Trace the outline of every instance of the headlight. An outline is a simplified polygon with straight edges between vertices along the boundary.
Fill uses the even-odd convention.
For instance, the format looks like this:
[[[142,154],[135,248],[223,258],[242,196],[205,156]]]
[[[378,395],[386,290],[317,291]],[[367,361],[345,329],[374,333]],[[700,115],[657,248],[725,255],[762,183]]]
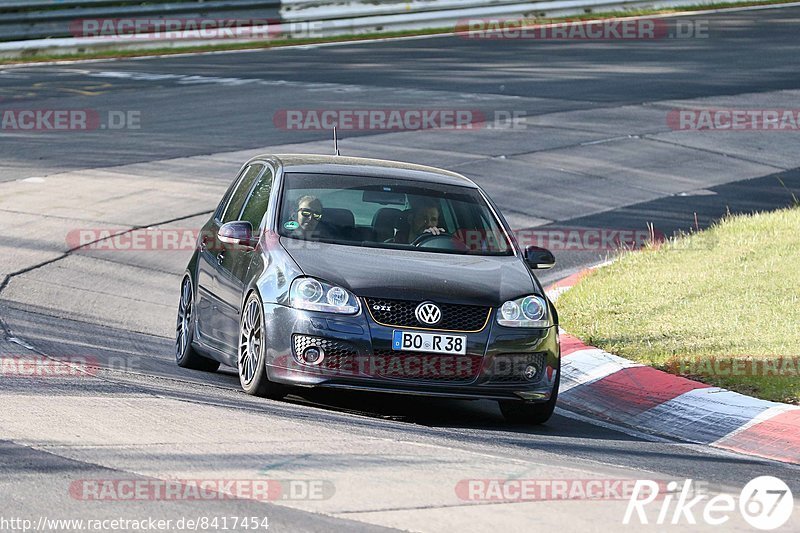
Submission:
[[[497,324],[508,327],[549,327],[548,316],[547,303],[545,299],[539,296],[532,295],[510,301],[506,301],[501,307],[497,315]]]
[[[360,306],[357,297],[342,287],[332,285],[310,277],[299,277],[294,280],[290,289],[290,304],[293,308],[308,310],[344,314],[355,314],[359,312]]]

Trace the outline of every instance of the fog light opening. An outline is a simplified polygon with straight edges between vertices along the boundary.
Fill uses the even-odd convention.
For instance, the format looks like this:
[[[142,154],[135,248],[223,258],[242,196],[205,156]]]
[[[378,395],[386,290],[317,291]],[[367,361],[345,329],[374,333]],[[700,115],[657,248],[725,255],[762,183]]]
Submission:
[[[324,353],[323,349],[315,346],[313,346],[305,349],[302,353],[301,358],[303,363],[310,365],[317,365],[321,363],[324,358]]]
[[[524,368],[523,373],[523,375],[526,379],[530,381],[534,379],[537,373],[538,369],[533,365],[528,365]]]

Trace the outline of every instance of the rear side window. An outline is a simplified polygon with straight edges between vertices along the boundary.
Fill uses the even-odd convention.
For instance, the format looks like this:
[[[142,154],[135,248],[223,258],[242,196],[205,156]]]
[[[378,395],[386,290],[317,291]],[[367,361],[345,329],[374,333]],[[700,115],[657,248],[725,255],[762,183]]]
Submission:
[[[242,169],[236,177],[231,183],[225,193],[223,197],[217,207],[214,214],[214,218],[216,221],[220,221],[231,196],[237,185],[244,175],[249,167],[249,166]]]
[[[239,220],[239,215],[248,197],[251,188],[256,179],[265,166],[261,164],[255,164],[249,166],[244,172],[231,196],[222,218],[222,224],[229,222]]]
[[[268,167],[250,194],[240,218],[241,220],[250,222],[254,229],[259,227],[268,207],[273,181],[273,170]]]

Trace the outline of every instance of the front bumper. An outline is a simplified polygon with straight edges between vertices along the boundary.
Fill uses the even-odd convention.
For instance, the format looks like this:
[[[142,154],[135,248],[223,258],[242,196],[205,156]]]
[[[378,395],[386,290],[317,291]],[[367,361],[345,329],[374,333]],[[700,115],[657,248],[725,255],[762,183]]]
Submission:
[[[546,401],[550,398],[560,364],[560,349],[556,325],[546,328],[508,328],[495,324],[493,311],[485,327],[479,332],[467,333],[451,332],[467,337],[467,355],[441,355],[391,350],[392,333],[396,329],[415,330],[378,324],[366,310],[355,316],[336,315],[304,311],[273,304],[265,304],[268,347],[266,357],[269,379],[274,382],[301,387],[321,387],[447,398]],[[303,362],[299,353],[311,345],[323,348],[324,356],[319,364],[310,365]]]

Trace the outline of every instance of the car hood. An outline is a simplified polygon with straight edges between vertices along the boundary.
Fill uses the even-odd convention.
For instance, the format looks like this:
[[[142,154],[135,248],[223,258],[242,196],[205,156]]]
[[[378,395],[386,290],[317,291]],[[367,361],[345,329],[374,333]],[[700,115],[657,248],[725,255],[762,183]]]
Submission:
[[[281,238],[284,247],[305,274],[339,285],[354,292],[357,296],[412,300],[430,300],[453,303],[500,306],[504,301],[528,294],[541,294],[524,262],[516,256],[478,256],[351,246],[316,242],[300,245],[298,240]]]

